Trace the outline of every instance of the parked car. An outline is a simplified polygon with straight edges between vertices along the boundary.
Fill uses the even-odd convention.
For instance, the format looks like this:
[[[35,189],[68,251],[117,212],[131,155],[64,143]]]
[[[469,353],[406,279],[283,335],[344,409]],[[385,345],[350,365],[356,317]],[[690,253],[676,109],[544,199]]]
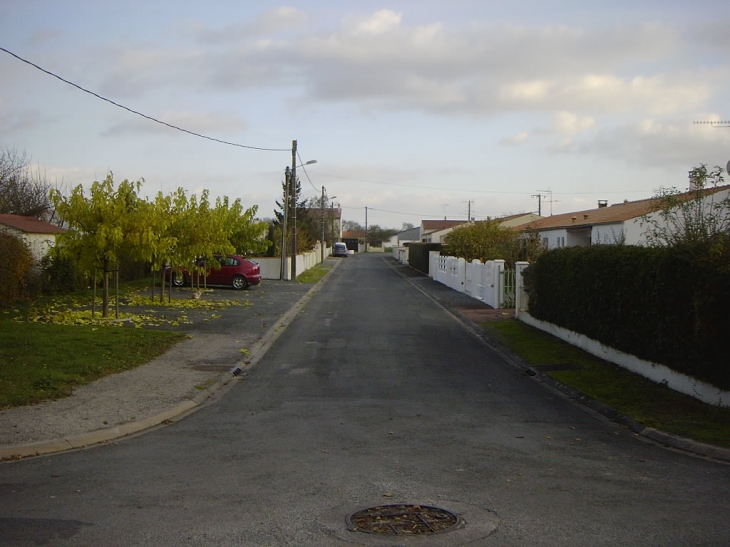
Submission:
[[[238,255],[217,255],[213,258],[218,261],[221,267],[205,267],[205,284],[210,285],[225,285],[237,290],[245,289],[249,286],[259,284],[261,280],[260,266],[254,261]],[[167,268],[166,273],[167,278],[173,286],[180,287],[191,284],[194,277],[197,282],[197,272],[191,272],[184,268],[179,273]],[[197,266],[205,266],[205,262],[201,260],[197,262]],[[201,273],[201,284],[203,278]]]
[[[346,244],[341,242],[336,242],[333,246],[332,257],[348,257],[348,250]]]

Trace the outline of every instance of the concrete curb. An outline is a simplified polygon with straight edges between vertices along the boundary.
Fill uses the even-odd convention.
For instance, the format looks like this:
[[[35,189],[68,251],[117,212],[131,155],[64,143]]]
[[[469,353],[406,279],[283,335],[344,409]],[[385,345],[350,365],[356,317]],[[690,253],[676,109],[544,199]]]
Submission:
[[[416,284],[408,277],[401,274],[396,267],[386,261],[394,271],[414,287],[438,305],[467,328],[471,332],[508,363],[524,373],[547,385],[571,399],[609,420],[627,428],[634,433],[653,442],[673,449],[725,463],[730,463],[730,449],[715,446],[702,443],[686,438],[663,432],[646,426],[627,417],[609,406],[594,399],[589,396],[558,381],[546,374],[534,369],[515,354],[506,346],[491,337],[475,323],[434,296]]]
[[[83,448],[108,442],[142,432],[183,417],[199,409],[214,395],[222,393],[224,389],[232,387],[236,378],[229,371],[220,375],[216,382],[204,389],[192,398],[181,402],[169,409],[148,418],[73,436],[12,446],[0,447],[0,461],[15,460]],[[264,333],[252,346],[248,355],[237,364],[231,364],[232,368],[238,366],[242,369],[250,369],[262,359],[268,350],[335,270],[341,262],[336,262],[329,272],[307,292]]]

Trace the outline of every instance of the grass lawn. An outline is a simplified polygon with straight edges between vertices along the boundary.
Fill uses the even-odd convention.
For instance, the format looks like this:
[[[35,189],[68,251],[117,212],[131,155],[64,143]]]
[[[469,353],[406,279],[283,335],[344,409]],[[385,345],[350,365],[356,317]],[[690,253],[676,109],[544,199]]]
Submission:
[[[69,395],[75,387],[89,383],[107,375],[137,367],[160,355],[186,336],[167,331],[125,328],[39,324],[0,319],[0,408],[32,404],[45,400],[55,399]]]
[[[514,319],[503,321],[488,322],[481,325],[487,332],[499,340],[525,361],[539,370],[541,365],[572,365],[569,370],[550,370],[546,367],[545,373],[559,381],[615,409],[624,415],[646,426],[713,445],[730,448],[730,408],[721,408],[706,404],[645,379],[618,366],[595,357],[540,330]]]

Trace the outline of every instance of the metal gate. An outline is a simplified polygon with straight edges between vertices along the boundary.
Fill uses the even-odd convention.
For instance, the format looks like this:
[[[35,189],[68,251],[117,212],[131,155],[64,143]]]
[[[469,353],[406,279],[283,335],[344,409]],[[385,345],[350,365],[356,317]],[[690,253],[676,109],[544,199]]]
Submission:
[[[500,272],[500,280],[502,300],[500,307],[503,308],[514,308],[516,304],[516,270],[509,270],[505,269]]]

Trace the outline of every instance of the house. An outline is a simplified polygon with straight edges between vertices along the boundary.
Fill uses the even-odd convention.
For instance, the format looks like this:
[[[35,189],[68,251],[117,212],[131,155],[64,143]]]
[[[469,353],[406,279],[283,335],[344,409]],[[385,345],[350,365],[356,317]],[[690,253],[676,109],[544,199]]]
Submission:
[[[427,243],[438,243],[442,242],[442,238],[454,228],[460,225],[466,224],[469,221],[463,220],[422,220],[420,227],[420,241]]]
[[[48,251],[55,243],[55,239],[58,234],[67,232],[67,229],[59,227],[34,217],[8,214],[0,214],[0,232],[9,234],[20,239],[25,242],[28,246],[35,261],[37,264],[46,255]]]
[[[430,230],[435,229],[435,231],[425,232],[420,241],[435,243],[441,243],[445,242],[445,237],[456,228],[468,223],[465,221],[422,221],[422,230],[426,224],[426,230]],[[512,228],[530,223],[543,218],[533,213],[521,213],[493,219],[499,221],[501,227],[508,228]]]
[[[535,229],[546,248],[551,249],[572,246],[585,246],[599,244],[623,243],[633,245],[646,244],[646,222],[641,218],[647,216],[651,219],[660,219],[657,210],[659,201],[656,197],[637,201],[627,201],[609,206],[606,201],[598,201],[598,208],[546,217],[515,228],[519,230]],[[706,200],[711,197],[717,202],[730,196],[730,184],[706,190]],[[678,199],[688,200],[695,196],[694,191],[678,195]]]

